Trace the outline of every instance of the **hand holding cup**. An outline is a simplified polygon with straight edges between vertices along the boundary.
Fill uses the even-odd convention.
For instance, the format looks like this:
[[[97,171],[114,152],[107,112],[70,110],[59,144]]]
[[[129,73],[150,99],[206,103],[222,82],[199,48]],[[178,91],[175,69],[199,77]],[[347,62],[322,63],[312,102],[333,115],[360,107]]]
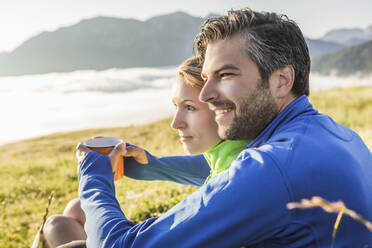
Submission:
[[[115,173],[114,180],[118,180],[124,176],[124,164],[123,157],[132,157],[139,163],[144,164],[148,164],[148,159],[146,153],[143,149],[136,147],[132,146],[126,147],[126,145],[121,139],[110,137],[96,136],[90,139],[78,144],[77,149],[76,155],[80,164],[88,152],[93,150],[103,154],[107,154],[110,160],[111,165],[112,169]]]
[[[94,137],[94,138],[84,141],[78,144],[77,149],[76,155],[80,164],[88,152],[92,151],[92,150],[102,154],[108,155],[112,169],[115,173],[114,180],[118,180],[124,176],[124,170],[123,157],[126,153],[126,146],[122,139],[111,137]]]

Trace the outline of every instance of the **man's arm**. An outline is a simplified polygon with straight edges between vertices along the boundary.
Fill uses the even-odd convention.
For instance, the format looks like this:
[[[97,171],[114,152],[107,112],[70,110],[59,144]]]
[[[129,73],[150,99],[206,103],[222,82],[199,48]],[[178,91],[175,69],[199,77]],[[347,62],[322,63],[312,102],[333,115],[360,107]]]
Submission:
[[[133,157],[125,157],[124,162],[124,172],[125,176],[135,179],[144,180],[155,180],[170,181],[183,184],[201,186],[209,175],[210,173],[210,167],[203,155],[168,156],[164,157],[157,157],[152,155],[148,152],[144,151],[147,157],[148,163],[144,164],[137,162]],[[127,143],[127,146],[136,147],[132,145]]]
[[[79,196],[87,219],[85,227],[88,237],[87,241],[88,247],[228,247],[237,247],[256,244],[272,236],[287,225],[289,212],[286,208],[286,203],[290,201],[287,190],[284,184],[279,170],[268,156],[260,155],[258,159],[256,153],[254,157],[246,152],[240,161],[235,161],[228,171],[215,178],[164,214],[159,218],[151,218],[139,224],[135,224],[127,219],[121,209],[115,197],[115,191],[110,163],[106,156],[91,151],[83,161],[79,169]]]

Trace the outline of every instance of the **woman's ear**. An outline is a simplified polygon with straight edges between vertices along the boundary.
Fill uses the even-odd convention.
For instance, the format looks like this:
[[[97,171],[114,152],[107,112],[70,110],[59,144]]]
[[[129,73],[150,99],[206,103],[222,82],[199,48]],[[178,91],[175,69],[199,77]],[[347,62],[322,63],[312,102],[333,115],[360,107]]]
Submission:
[[[295,72],[293,66],[289,65],[287,65],[283,67],[276,70],[272,75],[276,79],[272,81],[276,82],[272,86],[271,84],[272,89],[272,93],[275,98],[284,98],[290,95],[293,85],[295,78]]]

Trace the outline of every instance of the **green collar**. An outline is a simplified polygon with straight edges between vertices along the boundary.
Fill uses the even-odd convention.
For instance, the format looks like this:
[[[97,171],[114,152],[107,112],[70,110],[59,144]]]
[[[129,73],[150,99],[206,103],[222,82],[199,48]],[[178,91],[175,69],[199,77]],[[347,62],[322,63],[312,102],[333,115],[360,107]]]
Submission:
[[[203,154],[205,158],[209,164],[211,169],[210,176],[206,179],[205,184],[212,178],[218,175],[222,172],[229,168],[231,164],[237,157],[242,150],[245,149],[246,145],[249,141],[245,140],[225,140],[220,143]]]

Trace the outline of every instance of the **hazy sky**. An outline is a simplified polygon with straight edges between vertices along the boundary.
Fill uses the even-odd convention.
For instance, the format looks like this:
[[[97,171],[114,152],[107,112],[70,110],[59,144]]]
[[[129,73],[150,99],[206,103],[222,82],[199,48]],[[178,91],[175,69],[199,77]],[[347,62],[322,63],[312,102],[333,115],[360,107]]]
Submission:
[[[175,0],[82,0],[0,0],[0,52],[12,50],[27,39],[43,31],[52,31],[60,27],[74,24],[81,20],[97,16],[111,16],[144,20],[156,15],[169,13],[181,10],[195,16],[205,16],[210,12],[222,14],[232,8],[248,7],[260,11],[271,11],[286,14],[297,22],[306,36],[312,38],[319,38],[331,29],[346,27],[357,27],[364,28],[372,24],[372,0],[314,0],[310,1],[304,0],[192,0],[185,1]]]

